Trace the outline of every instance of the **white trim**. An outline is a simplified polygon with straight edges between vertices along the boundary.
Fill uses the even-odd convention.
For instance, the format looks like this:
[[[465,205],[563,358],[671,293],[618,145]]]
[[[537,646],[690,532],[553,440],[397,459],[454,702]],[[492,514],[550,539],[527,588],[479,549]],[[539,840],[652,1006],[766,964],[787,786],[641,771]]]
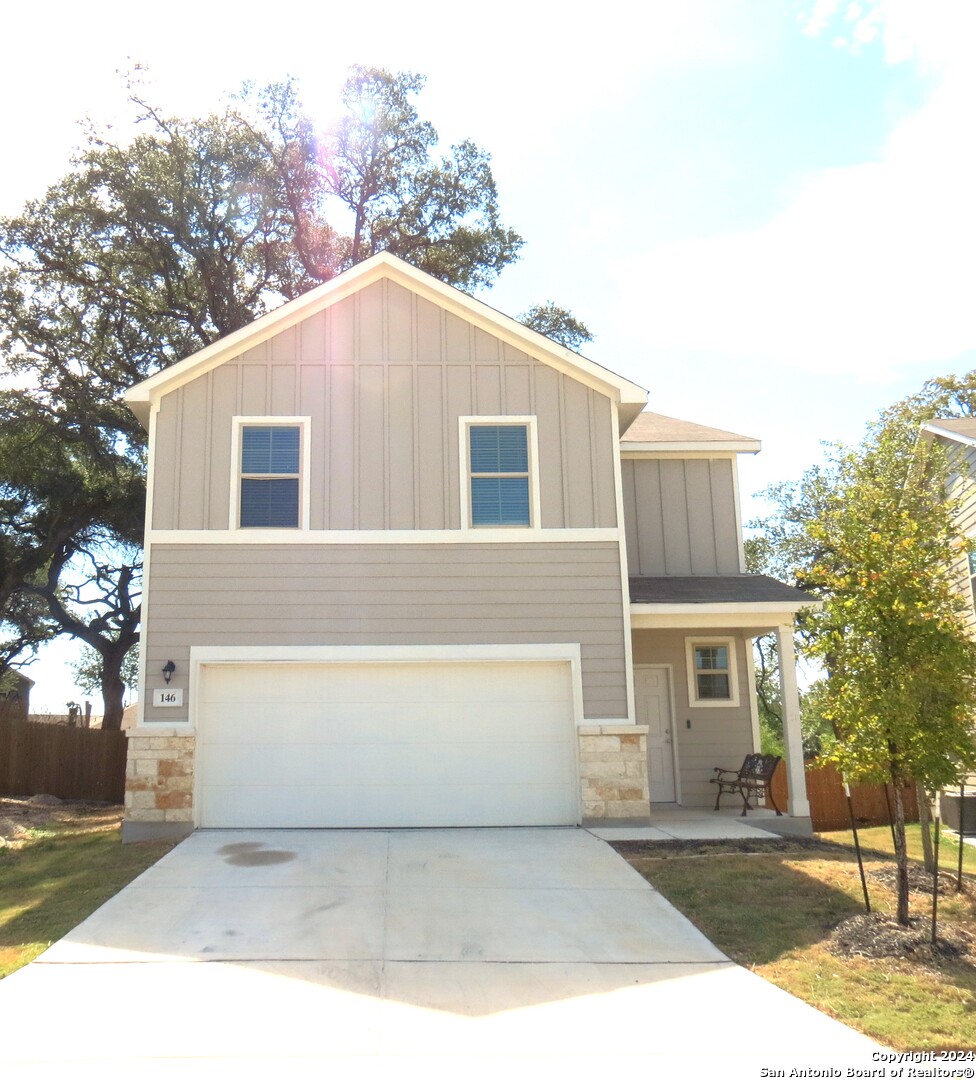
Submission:
[[[144,526],[145,538],[143,560],[142,592],[140,602],[140,621],[139,652],[137,684],[138,699],[136,713],[136,728],[144,723],[146,699],[147,661],[147,648],[146,631],[148,624],[149,579],[151,555],[151,543],[149,539],[153,531],[153,513],[155,466],[156,431],[159,408],[158,402],[150,409],[147,468],[146,499]]]
[[[736,645],[737,639],[733,637],[717,636],[702,637],[694,636],[685,638],[686,670],[688,685],[689,708],[733,708],[739,706],[738,667],[739,657]],[[723,699],[702,699],[698,697],[694,651],[699,646],[703,647],[718,646],[726,647],[729,663],[728,672],[730,697]],[[723,673],[717,670],[716,674]]]
[[[748,440],[734,441],[730,440],[674,442],[667,441],[651,442],[629,442],[622,438],[620,442],[620,452],[622,457],[640,458],[678,456],[685,457],[722,457],[745,453],[754,454],[761,451],[761,444],[759,440]]]
[[[478,532],[484,539],[493,539],[498,532],[507,528],[511,531],[539,531],[541,527],[541,490],[540,486],[537,418],[533,415],[516,415],[500,416],[496,415],[472,416],[459,416],[459,489],[461,530]],[[483,526],[471,525],[470,478],[470,448],[469,429],[475,426],[525,426],[527,433],[528,454],[529,522],[527,527]]]
[[[222,338],[194,354],[139,383],[125,393],[125,402],[144,423],[151,402],[334,304],[378,280],[388,278],[556,369],[628,406],[633,420],[647,403],[647,390],[558,344],[483,303],[413,267],[389,253],[381,252],[315,289],[259,318],[249,325]]]
[[[715,611],[716,605],[688,605],[684,608],[674,604],[675,611],[669,612],[657,612],[652,605],[632,605],[631,625],[634,630],[646,629],[741,630],[756,634],[774,631],[783,619],[792,620],[795,612],[778,606],[768,612],[751,612],[745,606],[724,605],[731,610]]]
[[[279,529],[209,530],[158,530],[149,535],[146,541],[158,544],[253,544],[257,545],[280,544],[319,545],[396,544],[536,543],[617,542],[622,532],[614,528],[592,529],[555,529],[505,528],[491,529],[480,527],[466,530],[310,530]]]
[[[308,532],[310,525],[311,432],[311,416],[244,416],[234,415],[231,421],[231,474],[229,516],[230,530],[250,538],[258,534],[266,535],[271,532],[295,533],[296,529],[262,529],[250,527],[244,528],[240,527],[241,452],[241,431],[246,426],[300,427],[299,487],[300,507],[298,530]]]
[[[633,646],[631,628],[632,624],[630,598],[628,555],[626,548],[626,534],[624,522],[624,510],[621,460],[618,453],[612,452],[614,480],[616,517],[619,533],[618,543],[621,578],[621,588],[625,661],[625,685],[628,717],[636,724]],[[616,431],[619,423],[619,417],[616,404],[611,402],[612,414],[612,431]]]
[[[682,805],[681,777],[678,753],[678,717],[675,694],[674,666],[670,663],[647,663],[634,665],[635,672],[640,669],[649,669],[666,670],[668,679],[669,703],[671,714],[671,732],[672,762],[675,793],[675,805]],[[658,803],[660,807],[668,803]],[[650,779],[648,775],[648,783],[650,786]]]
[[[934,435],[965,445],[972,446],[976,446],[976,437],[965,435],[961,433],[952,431],[941,427],[937,421],[933,421],[923,424],[921,427],[922,432]]]
[[[580,773],[578,729],[586,724],[601,721],[583,721],[583,710],[581,650],[579,643],[523,644],[506,643],[493,645],[305,646],[190,646],[190,666],[189,718],[184,734],[198,733],[201,709],[202,669],[206,665],[267,664],[429,663],[433,664],[483,662],[512,663],[564,662],[569,664],[572,693],[573,750],[576,773],[577,824],[582,821],[582,786],[579,780]],[[201,804],[200,787],[204,770],[198,757],[194,765],[193,824],[198,827]],[[150,735],[151,729],[132,732],[137,735]]]
[[[750,709],[753,744],[753,752],[757,753],[761,751],[761,730],[759,720],[758,694],[756,684],[756,663],[754,654],[756,647],[756,639],[748,638],[750,652],[747,656],[747,669],[748,673],[747,688]]]

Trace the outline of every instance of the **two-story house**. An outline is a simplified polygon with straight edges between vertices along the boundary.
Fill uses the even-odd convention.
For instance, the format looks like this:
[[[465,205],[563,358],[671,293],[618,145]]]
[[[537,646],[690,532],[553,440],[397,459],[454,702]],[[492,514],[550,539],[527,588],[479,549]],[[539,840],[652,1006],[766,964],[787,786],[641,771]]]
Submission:
[[[126,399],[150,432],[140,717],[130,734],[125,837],[183,834],[195,827],[333,827],[570,825],[592,820],[647,821],[655,804],[712,805],[711,770],[736,764],[759,744],[750,642],[758,633],[780,630],[792,817],[807,818],[791,628],[806,596],[780,583],[743,572],[736,457],[760,449],[755,440],[646,412],[647,391],[393,257],[383,253],[132,388]]]

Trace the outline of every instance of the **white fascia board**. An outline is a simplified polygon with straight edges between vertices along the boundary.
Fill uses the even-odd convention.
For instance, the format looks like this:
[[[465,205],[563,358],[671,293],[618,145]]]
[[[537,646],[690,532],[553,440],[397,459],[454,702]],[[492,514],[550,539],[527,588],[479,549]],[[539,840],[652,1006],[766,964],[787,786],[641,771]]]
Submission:
[[[645,389],[556,343],[487,305],[411,266],[397,257],[381,252],[327,282],[130,388],[123,399],[142,422],[153,400],[252,348],[380,279],[388,277],[552,367],[608,394],[636,415],[646,406],[648,393]]]
[[[943,428],[936,422],[929,422],[922,425],[921,429],[923,436],[926,434],[937,436],[943,438],[965,445],[972,446],[976,446],[976,437],[969,436]]]
[[[614,528],[575,529],[510,528],[475,527],[465,530],[328,530],[261,528],[222,530],[155,530],[147,536],[147,544],[225,544],[248,545],[285,544],[306,545],[413,544],[419,545],[481,543],[546,543],[617,542],[622,531]]]
[[[761,452],[761,442],[757,440],[743,440],[741,441],[721,441],[655,442],[638,443],[634,442],[621,442],[620,449],[622,458],[681,454],[683,456],[697,452],[713,457],[716,453],[727,454],[749,453],[753,454]]]
[[[819,600],[785,605],[781,603],[761,602],[734,604],[631,604],[631,629],[747,629],[756,633],[772,631],[779,625],[792,625],[797,612],[801,610],[819,610],[822,605]]]

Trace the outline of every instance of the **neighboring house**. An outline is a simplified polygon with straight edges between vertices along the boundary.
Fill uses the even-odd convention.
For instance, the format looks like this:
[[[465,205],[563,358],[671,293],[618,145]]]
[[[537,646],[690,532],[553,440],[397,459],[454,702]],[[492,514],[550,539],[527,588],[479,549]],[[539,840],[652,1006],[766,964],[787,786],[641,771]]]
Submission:
[[[646,412],[647,391],[391,256],[383,253],[132,388],[126,399],[150,433],[140,720],[130,732],[125,838],[178,834],[194,827],[290,827],[568,825],[595,819],[646,822],[655,804],[712,805],[714,766],[734,766],[759,743],[750,641],[761,632],[781,632],[792,816],[807,819],[792,643],[793,616],[809,598],[778,582],[744,573],[736,476],[736,455],[759,450],[755,440]]]
[[[12,718],[28,720],[30,712],[30,694],[35,682],[15,669],[0,666],[0,718]]]
[[[976,418],[937,419],[922,425],[922,436],[935,441],[945,447],[950,463],[950,495],[959,505],[958,524],[960,534],[976,541]],[[976,553],[959,550],[955,557],[954,570],[959,589],[969,604],[969,624],[972,632],[976,634]],[[960,809],[955,806],[946,813],[943,807],[943,820],[954,822],[951,827],[958,828]],[[976,793],[976,774],[971,774],[964,785],[968,792]],[[976,815],[976,808],[964,810],[966,823],[972,824]],[[943,801],[948,794],[950,804],[954,802],[954,794],[945,792],[939,796]]]

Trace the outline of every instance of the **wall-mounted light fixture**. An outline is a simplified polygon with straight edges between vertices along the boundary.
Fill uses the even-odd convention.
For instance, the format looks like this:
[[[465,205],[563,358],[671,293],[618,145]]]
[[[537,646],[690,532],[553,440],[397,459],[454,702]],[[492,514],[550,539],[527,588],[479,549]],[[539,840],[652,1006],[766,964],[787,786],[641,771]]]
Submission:
[[[167,660],[166,664],[162,667],[162,673],[165,681],[168,685],[172,676],[176,669],[175,663],[171,660]]]

